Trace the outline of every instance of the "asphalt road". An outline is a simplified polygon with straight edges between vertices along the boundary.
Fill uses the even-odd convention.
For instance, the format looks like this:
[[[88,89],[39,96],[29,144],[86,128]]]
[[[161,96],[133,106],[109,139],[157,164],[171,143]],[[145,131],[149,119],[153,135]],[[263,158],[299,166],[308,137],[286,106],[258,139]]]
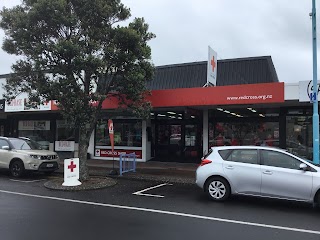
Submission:
[[[165,239],[257,239],[261,240],[280,239],[320,239],[320,211],[307,204],[251,198],[235,197],[224,203],[209,202],[204,193],[194,185],[165,185],[161,182],[148,182],[119,179],[116,186],[100,190],[80,192],[72,192],[52,191],[42,187],[46,177],[40,175],[18,181],[12,181],[8,176],[1,174],[0,179],[0,240],[72,239]],[[146,191],[143,190],[156,187]]]

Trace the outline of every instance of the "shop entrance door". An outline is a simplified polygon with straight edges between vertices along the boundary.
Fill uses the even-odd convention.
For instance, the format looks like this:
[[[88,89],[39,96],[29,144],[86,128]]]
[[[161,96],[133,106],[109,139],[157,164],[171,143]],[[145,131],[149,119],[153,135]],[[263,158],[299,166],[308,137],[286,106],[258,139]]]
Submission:
[[[156,151],[156,158],[162,161],[170,161],[175,162],[180,160],[182,156],[183,146],[182,139],[183,141],[182,134],[182,125],[180,124],[160,124],[157,126]]]
[[[187,124],[185,125],[184,136],[185,140],[184,143],[185,143],[183,152],[184,156],[184,161],[187,162],[196,162],[196,163],[200,162],[200,158],[202,157],[202,142],[201,127],[197,124]]]
[[[155,160],[159,161],[174,162],[187,162],[191,163],[200,162],[201,154],[202,150],[201,125],[193,123],[188,124],[186,123],[181,124],[175,123],[170,124],[164,123],[159,123],[156,127],[155,159]]]

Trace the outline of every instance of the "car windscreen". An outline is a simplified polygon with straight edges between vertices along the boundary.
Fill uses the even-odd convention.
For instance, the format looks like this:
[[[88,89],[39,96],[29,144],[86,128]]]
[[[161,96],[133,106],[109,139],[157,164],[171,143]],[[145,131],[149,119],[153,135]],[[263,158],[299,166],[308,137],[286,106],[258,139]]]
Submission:
[[[31,140],[24,139],[12,138],[13,139],[9,139],[14,148],[20,150],[40,150],[42,149],[40,145],[37,143]]]

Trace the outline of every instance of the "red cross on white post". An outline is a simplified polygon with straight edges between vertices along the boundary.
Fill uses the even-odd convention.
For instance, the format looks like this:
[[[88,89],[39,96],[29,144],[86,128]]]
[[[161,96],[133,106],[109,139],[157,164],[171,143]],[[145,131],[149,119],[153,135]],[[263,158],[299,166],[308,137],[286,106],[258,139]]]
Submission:
[[[75,167],[76,169],[77,165],[75,164],[74,163],[72,160],[69,166],[68,164],[68,169],[72,170],[71,171],[72,173]]]
[[[62,185],[65,186],[76,186],[81,185],[81,182],[79,180],[79,158],[73,158],[71,159],[65,159],[64,162],[64,181]]]

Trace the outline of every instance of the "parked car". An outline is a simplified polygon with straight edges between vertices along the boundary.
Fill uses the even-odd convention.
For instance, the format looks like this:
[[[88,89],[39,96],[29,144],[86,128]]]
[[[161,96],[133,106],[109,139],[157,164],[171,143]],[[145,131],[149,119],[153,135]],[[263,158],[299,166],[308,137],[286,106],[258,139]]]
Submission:
[[[35,171],[42,172],[51,173],[59,168],[59,159],[58,155],[54,152],[42,149],[40,145],[36,142],[26,138],[12,138],[0,137],[0,168],[9,169],[13,177],[20,177],[27,171]]]
[[[209,198],[215,201],[223,201],[229,198],[233,194],[246,195],[281,199],[320,203],[320,167],[312,163],[307,160],[290,153],[284,150],[272,147],[254,146],[224,146],[220,147],[215,147],[211,148],[208,154],[204,156],[201,163],[196,172],[196,184],[206,192]]]

